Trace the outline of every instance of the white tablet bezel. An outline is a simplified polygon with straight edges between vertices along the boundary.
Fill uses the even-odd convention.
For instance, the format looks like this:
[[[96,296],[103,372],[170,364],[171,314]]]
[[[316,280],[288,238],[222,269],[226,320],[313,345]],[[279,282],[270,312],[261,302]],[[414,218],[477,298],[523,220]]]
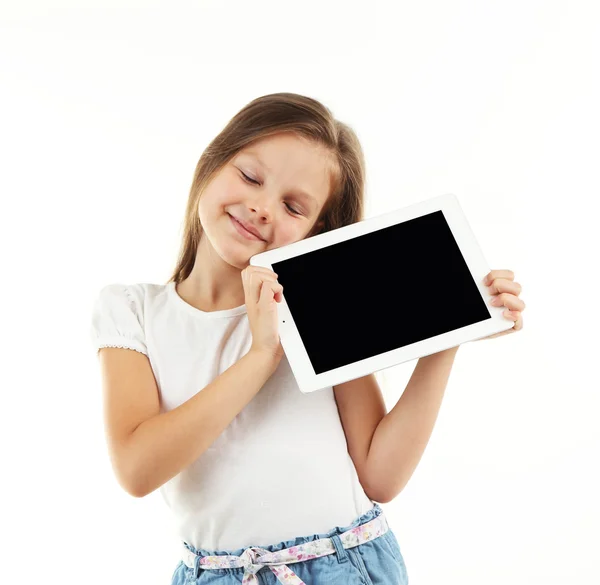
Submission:
[[[491,315],[490,319],[470,325],[325,372],[317,375],[314,371],[285,299],[285,288],[283,292],[283,300],[277,304],[279,320],[279,331],[281,342],[301,392],[307,393],[352,380],[406,361],[436,353],[463,343],[491,335],[511,328],[515,324],[503,315],[504,307],[495,307],[488,304],[492,296],[482,279],[491,271],[455,195],[446,194],[419,202],[415,204],[302,240],[283,247],[260,253],[250,258],[250,265],[266,267],[273,270],[272,264],[290,258],[434,212],[442,211],[482,297]],[[449,312],[453,310],[451,301],[448,305]]]

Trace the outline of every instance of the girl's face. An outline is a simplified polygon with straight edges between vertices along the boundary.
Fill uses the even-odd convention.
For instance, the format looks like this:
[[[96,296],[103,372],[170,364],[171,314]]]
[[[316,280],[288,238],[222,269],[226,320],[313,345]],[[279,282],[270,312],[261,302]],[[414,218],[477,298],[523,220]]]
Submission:
[[[210,244],[224,261],[241,269],[246,267],[251,256],[301,240],[310,232],[327,200],[330,190],[330,177],[328,169],[328,158],[322,147],[313,145],[291,134],[286,133],[262,139],[245,148],[223,167],[207,187],[199,200],[198,213],[203,229],[204,245]],[[260,235],[260,239],[249,239],[242,234],[233,217],[250,226]]]

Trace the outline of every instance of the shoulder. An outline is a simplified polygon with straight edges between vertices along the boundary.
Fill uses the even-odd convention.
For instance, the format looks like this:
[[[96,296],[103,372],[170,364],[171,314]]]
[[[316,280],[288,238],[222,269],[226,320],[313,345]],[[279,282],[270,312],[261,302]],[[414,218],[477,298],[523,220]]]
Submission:
[[[165,285],[160,285],[148,283],[136,283],[130,284],[114,282],[101,287],[94,302],[92,313],[91,333],[96,349],[103,347],[117,347],[134,349],[148,355],[146,340],[146,326],[152,319],[152,312],[160,303],[153,302],[165,289]]]
[[[94,313],[121,316],[127,314],[134,316],[142,326],[148,314],[152,312],[157,305],[156,301],[166,294],[166,285],[151,283],[132,283],[112,282],[101,287],[94,301]]]
[[[127,301],[129,303],[138,307],[142,307],[154,298],[166,292],[167,285],[151,283],[126,283],[114,282],[103,286],[99,291],[97,298]]]
[[[144,298],[144,290],[135,284],[128,284],[117,282],[107,284],[100,288],[95,300],[95,305],[102,307],[114,307],[112,308],[126,307],[137,313],[138,309],[143,306]]]

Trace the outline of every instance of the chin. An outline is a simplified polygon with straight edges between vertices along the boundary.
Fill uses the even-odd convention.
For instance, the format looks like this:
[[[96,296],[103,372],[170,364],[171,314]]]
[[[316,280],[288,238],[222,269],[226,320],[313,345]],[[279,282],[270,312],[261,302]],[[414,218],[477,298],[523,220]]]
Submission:
[[[247,247],[245,250],[241,250],[237,245],[233,245],[229,242],[218,249],[218,253],[222,260],[231,266],[241,270],[245,269],[249,264],[252,256],[259,252]]]

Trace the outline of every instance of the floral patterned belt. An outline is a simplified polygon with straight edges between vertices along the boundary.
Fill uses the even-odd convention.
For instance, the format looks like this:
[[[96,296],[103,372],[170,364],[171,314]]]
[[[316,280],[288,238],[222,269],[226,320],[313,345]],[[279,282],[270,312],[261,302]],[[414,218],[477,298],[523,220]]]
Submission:
[[[270,552],[259,547],[249,547],[239,556],[230,555],[206,556],[200,558],[198,567],[204,570],[245,567],[242,585],[260,585],[255,574],[267,565],[283,585],[306,585],[287,565],[320,557],[335,553],[336,549],[331,538],[324,538],[275,552]],[[344,549],[352,548],[374,539],[386,533],[390,528],[385,517],[382,512],[379,516],[364,524],[351,529],[339,535],[340,540]],[[190,568],[194,568],[196,555],[183,544],[182,561]]]

